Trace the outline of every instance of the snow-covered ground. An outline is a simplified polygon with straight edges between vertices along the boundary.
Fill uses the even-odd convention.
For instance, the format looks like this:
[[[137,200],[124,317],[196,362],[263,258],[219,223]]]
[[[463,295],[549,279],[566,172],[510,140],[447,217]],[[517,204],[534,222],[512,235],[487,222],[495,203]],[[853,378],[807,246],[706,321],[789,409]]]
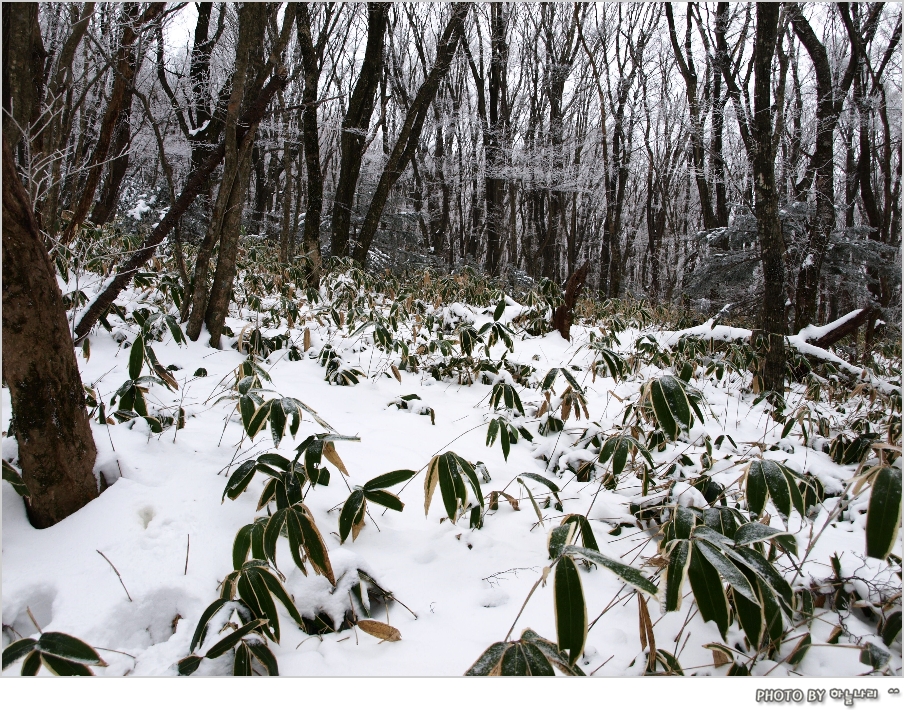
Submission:
[[[282,349],[261,363],[273,380],[267,387],[305,403],[340,434],[360,437],[360,442],[337,442],[336,448],[350,475],[347,479],[330,463],[331,482],[310,492],[305,499],[326,542],[338,586],[311,572],[306,577],[293,565],[284,538],[277,558],[300,613],[310,617],[323,610],[339,621],[349,606],[350,590],[360,568],[399,599],[374,617],[399,629],[402,640],[390,644],[357,630],[307,636],[280,607],[281,643],[270,643],[282,675],[461,675],[491,643],[504,639],[527,595],[548,563],[547,535],[564,513],[586,514],[604,555],[621,559],[655,579],[660,569],[645,565],[658,551],[648,532],[617,524],[634,522],[628,505],[641,497],[640,480],[626,474],[616,492],[601,488],[599,477],[582,484],[565,464],[588,453],[570,447],[589,422],[569,419],[564,432],[542,436],[532,415],[543,400],[539,389],[517,387],[529,417],[519,420],[534,436],[516,443],[506,462],[499,443],[486,447],[490,385],[439,382],[423,370],[386,377],[386,356],[360,334],[343,340],[333,327],[308,321],[313,341],[303,360],[291,362]],[[75,635],[97,648],[108,666],[94,669],[98,675],[175,675],[203,611],[218,595],[220,582],[232,569],[232,544],[239,527],[253,521],[264,480],[259,474],[239,499],[221,501],[228,476],[241,461],[273,450],[269,428],[249,443],[233,401],[215,402],[219,384],[246,358],[234,349],[213,350],[203,333],[198,342],[179,346],[169,334],[152,345],[162,366],[176,365],[177,392],[152,384],[148,404],[184,407],[186,427],[153,434],[142,419],[114,426],[92,423],[98,454],[96,472],[109,486],[96,500],[52,528],[37,531],[28,524],[22,499],[3,482],[3,643],[37,633],[28,611],[42,628]],[[839,492],[856,467],[839,465],[793,436],[780,442],[781,430],[751,393],[697,376],[694,383],[706,396],[706,420],[695,423],[685,442],[652,456],[657,463],[685,453],[696,462],[704,451],[703,438],[729,435],[713,453],[712,479],[727,486],[736,482],[751,451],[818,477],[828,492]],[[580,569],[589,621],[608,609],[590,629],[580,669],[598,676],[641,675],[645,666],[638,630],[638,608],[633,596],[612,604],[624,591],[621,581],[604,568]],[[589,376],[588,328],[574,326],[570,343],[554,332],[541,337],[516,338],[508,360],[533,366],[540,380],[551,367],[580,367],[572,372],[585,389],[590,419],[606,434],[622,419],[624,401],[636,395],[644,376],[617,383],[611,378]],[[478,529],[469,529],[468,516],[449,522],[438,493],[424,516],[424,468],[435,454],[446,451],[484,463],[493,481],[482,484],[484,496],[502,490],[520,500],[519,511],[503,500]],[[877,640],[876,628],[850,613],[841,643],[828,644],[838,616],[826,608],[810,627],[813,645],[797,668],[763,659],[753,674],[851,676],[873,670],[860,662],[860,643]],[[827,526],[796,580],[807,584],[830,577],[829,556],[839,553],[844,574],[901,585],[885,563],[863,556],[866,490],[845,520]],[[665,614],[650,604],[657,646],[677,656],[686,674],[725,675],[729,666],[715,667],[712,651],[703,645],[722,640],[714,622],[704,623],[688,596],[681,611]],[[374,505],[358,538],[339,545],[339,509],[353,486],[398,468],[422,471],[408,485],[392,487],[406,506],[399,513]],[[127,378],[129,351],[100,328],[90,338],[90,359],[78,354],[82,376],[107,402]],[[548,639],[556,639],[552,586],[538,588],[518,620],[513,638],[528,626]],[[330,385],[314,355],[327,341],[370,377],[351,387]],[[786,523],[803,551],[838,501],[831,497],[812,521],[793,513]],[[564,512],[545,506],[549,490],[526,478],[544,518],[541,524],[518,476],[525,471],[544,475],[558,483]],[[287,434],[276,451],[291,459],[300,441],[325,429],[306,414],[294,439]],[[702,495],[683,480],[678,466],[671,497],[680,505],[705,505]],[[414,394],[436,419],[394,406],[400,396]],[[202,664],[197,674],[229,673],[230,654]],[[460,304],[454,307],[481,326],[492,314]],[[900,638],[892,644],[891,671],[901,673]],[[9,425],[9,392],[2,390],[3,430]],[[3,458],[15,458],[15,439],[3,438]],[[744,642],[736,622],[728,632],[728,646]],[[137,332],[111,316],[130,343]],[[512,301],[501,320],[507,322],[522,309]],[[628,329],[619,338],[628,347],[640,333]],[[771,504],[772,526],[785,526]],[[247,322],[229,318],[236,335]],[[301,347],[303,330],[294,328],[291,336]],[[492,357],[501,358],[505,345],[496,344]],[[641,371],[646,378],[659,372],[651,365]],[[676,341],[669,333],[658,333],[663,343]],[[795,640],[777,655],[787,657]],[[893,553],[901,555],[900,534]],[[201,367],[208,376],[192,376]]]

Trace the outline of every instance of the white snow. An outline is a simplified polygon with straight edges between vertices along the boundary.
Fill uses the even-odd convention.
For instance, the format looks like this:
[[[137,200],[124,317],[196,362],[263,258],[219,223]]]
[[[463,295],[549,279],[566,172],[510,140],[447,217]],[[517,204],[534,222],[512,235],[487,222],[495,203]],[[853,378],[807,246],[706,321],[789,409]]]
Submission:
[[[310,320],[290,332],[299,347],[304,326],[310,327],[315,354],[322,343],[331,342],[347,367],[359,367],[370,377],[354,387],[330,386],[316,360],[289,361],[283,349],[264,363],[276,392],[302,400],[341,434],[360,437],[360,441],[335,444],[351,476],[346,480],[332,464],[330,485],[317,487],[305,499],[326,542],[338,584],[294,568],[284,539],[276,556],[300,612],[308,617],[324,610],[338,622],[348,607],[349,590],[360,568],[412,610],[393,602],[375,617],[400,629],[402,641],[385,644],[359,630],[308,636],[280,608],[281,644],[271,644],[283,676],[461,675],[492,642],[502,641],[532,586],[548,563],[546,537],[564,513],[586,514],[603,552],[656,576],[658,569],[644,564],[657,553],[656,542],[634,527],[628,505],[641,500],[641,483],[627,467],[617,490],[600,489],[600,479],[579,483],[573,470],[594,457],[589,450],[571,447],[590,422],[569,420],[563,433],[539,436],[536,419],[517,419],[535,436],[532,444],[521,438],[505,461],[499,444],[486,448],[489,384],[464,386],[402,371],[402,383],[381,373],[389,367],[385,354],[372,348],[370,336],[342,339],[332,324]],[[245,357],[234,350],[211,350],[205,340],[179,347],[168,333],[152,345],[162,365],[177,364],[178,393],[152,384],[147,395],[150,407],[180,405],[186,410],[186,428],[153,435],[143,420],[113,426],[91,423],[98,452],[96,471],[110,486],[96,500],[50,529],[36,530],[27,521],[23,501],[3,482],[3,602],[4,646],[19,635],[36,635],[27,608],[44,630],[68,632],[99,648],[108,667],[95,669],[98,675],[176,675],[175,663],[184,656],[201,613],[217,597],[219,583],[232,569],[231,547],[238,528],[254,520],[264,481],[259,474],[237,501],[221,501],[228,474],[243,460],[273,450],[269,429],[248,442],[232,402],[215,403],[211,396]],[[713,450],[712,479],[726,486],[736,482],[759,442],[782,445],[764,455],[818,476],[829,490],[839,490],[855,469],[836,465],[825,452],[785,440],[760,403],[734,386],[699,379],[711,415],[688,431],[687,442],[653,454],[656,464],[673,462],[679,450],[698,460],[706,437],[728,434],[736,441]],[[392,487],[406,505],[401,513],[374,506],[357,540],[338,544],[338,510],[352,486],[397,469],[421,470],[435,453],[452,450],[472,462],[483,461],[492,478],[482,492],[504,491],[520,500],[519,512],[501,498],[498,510],[487,513],[483,529],[469,529],[467,514],[454,524],[446,520],[439,491],[425,517],[422,472],[409,485]],[[605,438],[620,424],[625,403],[612,396],[635,397],[644,378],[616,384],[611,378],[589,378],[588,328],[574,326],[570,344],[557,333],[516,341],[508,360],[533,365],[540,380],[550,368],[577,364],[591,419]],[[603,676],[641,675],[643,668],[635,605],[614,605],[590,631],[581,669]],[[841,550],[844,569],[863,578],[894,577],[883,563],[862,557],[862,513],[826,528],[802,571],[815,585],[828,576],[827,557]],[[110,334],[99,329],[91,337],[90,361],[78,355],[83,381],[95,386],[106,402],[127,377],[128,355]],[[871,670],[859,662],[857,648],[824,646],[834,624],[813,623],[813,647],[796,671],[805,675],[850,676]],[[687,624],[680,663],[702,675],[725,675],[703,644],[721,640],[716,629],[696,615]],[[590,619],[600,613],[621,591],[620,580],[605,569],[580,570]],[[530,627],[547,638],[556,639],[551,584],[536,589],[514,632]],[[661,343],[674,344],[682,333],[729,340],[750,336],[749,330],[708,323],[679,333],[659,333]],[[547,476],[559,486],[565,512],[557,511],[546,487],[524,477],[544,517],[541,525],[523,486],[515,480],[525,471]],[[685,621],[685,612],[661,615],[651,604],[656,637],[669,647]],[[325,430],[306,413],[294,441],[287,433],[278,450],[289,458],[303,438]],[[680,505],[705,506],[703,496],[685,480],[675,480],[671,501]],[[477,329],[493,317],[459,303],[441,313],[449,321],[473,320]],[[805,547],[812,524],[795,513],[784,523],[772,507],[773,525],[786,526]],[[198,674],[229,673],[228,657],[204,662]],[[846,620],[851,634],[867,637],[876,630],[852,615]],[[387,405],[408,394],[420,395],[408,411]],[[525,404],[539,404],[538,391],[516,386]],[[9,391],[2,389],[3,429],[9,428]],[[836,499],[830,499],[812,523],[819,530]],[[506,300],[505,323],[522,310],[517,303]],[[892,673],[901,672],[900,644],[893,648]],[[3,438],[3,457],[15,457],[15,441]],[[435,412],[436,424],[427,416],[412,416],[428,406]],[[229,318],[228,324],[237,335],[246,322]],[[792,669],[785,664],[770,676],[787,677]],[[623,332],[621,342],[633,342],[640,332]],[[134,326],[110,319],[133,337]],[[755,669],[763,674],[775,664],[764,661]],[[647,498],[666,500],[669,487]],[[207,378],[192,378],[199,367],[207,368]],[[495,345],[492,358],[500,359],[505,346]],[[130,291],[119,300],[124,304],[139,296]],[[657,368],[643,368],[643,376],[657,375]],[[735,625],[729,642],[742,639]],[[17,663],[4,674],[19,674]]]

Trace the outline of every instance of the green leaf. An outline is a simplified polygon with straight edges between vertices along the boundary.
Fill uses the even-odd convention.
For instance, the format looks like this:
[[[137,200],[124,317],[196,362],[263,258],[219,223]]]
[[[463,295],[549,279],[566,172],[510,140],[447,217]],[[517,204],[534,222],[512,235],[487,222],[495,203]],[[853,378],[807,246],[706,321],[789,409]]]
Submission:
[[[265,569],[258,572],[258,573],[271,593],[277,598],[287,611],[292,618],[299,626],[303,627],[304,625],[302,618],[287,592],[278,579],[271,573]],[[331,575],[323,575],[335,586],[335,580]]]
[[[506,303],[504,299],[501,299],[497,305],[493,314],[493,321],[499,321],[503,314],[506,306]]]
[[[559,372],[559,368],[551,368],[545,377],[541,386],[541,390],[549,390],[552,386]]]
[[[10,665],[14,663],[24,656],[30,653],[35,649],[38,642],[30,638],[22,638],[8,645],[2,652],[2,667],[4,670]]]
[[[750,522],[739,527],[735,534],[734,538],[735,544],[745,546],[757,542],[775,539],[777,543],[797,557],[797,551],[796,540],[793,535],[757,522]]]
[[[575,534],[577,526],[575,522],[571,522],[559,526],[552,529],[549,534],[547,544],[550,559],[555,559],[559,557],[566,546],[571,544]]]
[[[192,675],[198,668],[203,658],[199,656],[192,654],[180,660],[177,665],[178,673],[181,676],[185,676]]]
[[[792,652],[788,657],[787,662],[793,666],[796,666],[801,663],[812,643],[812,641],[810,633],[806,633],[797,644]]]
[[[902,614],[901,610],[896,610],[888,616],[882,625],[881,630],[882,639],[886,646],[890,646],[901,632],[902,626]]]
[[[178,344],[185,344],[186,342],[185,336],[179,324],[173,316],[167,314],[164,318],[174,340]]]
[[[2,479],[9,482],[17,494],[23,497],[29,496],[29,491],[21,476],[20,472],[15,469],[12,465],[5,460],[2,460]],[[101,407],[104,405],[101,402]]]
[[[144,337],[139,335],[135,340],[131,347],[128,366],[129,376],[131,380],[136,380],[140,375],[144,361],[145,355],[145,346]]]
[[[538,646],[521,641],[519,644],[527,662],[529,676],[554,676],[555,674],[552,665]]]
[[[727,557],[715,546],[698,538],[695,542],[695,553],[699,552],[716,570],[723,579],[731,585],[734,590],[744,597],[751,604],[759,607],[759,599],[753,587],[745,574]],[[698,527],[695,532],[699,534],[702,528]]]
[[[725,639],[729,624],[729,608],[727,598],[721,580],[717,571],[697,549],[695,544],[692,550],[688,576],[694,596],[696,602],[704,621],[714,621],[719,629],[723,639]]]
[[[208,625],[213,616],[223,608],[226,604],[231,603],[229,599],[219,598],[209,605],[200,618],[194,634],[192,638],[189,651],[193,653],[195,649],[203,644],[208,629]]]
[[[650,394],[655,415],[663,430],[671,440],[676,440],[681,429],[689,429],[693,422],[690,404],[686,393],[679,380],[670,375],[666,374],[650,382]]]
[[[256,409],[257,405],[250,395],[244,394],[239,399],[239,408],[243,426],[247,432]]]
[[[233,473],[228,482],[223,494],[223,499],[228,496],[231,500],[235,500],[247,487],[253,478],[257,467],[257,462],[253,460],[248,460],[241,464]]]
[[[450,465],[449,457],[445,454],[440,456],[438,470],[440,491],[448,518],[454,523],[457,519],[459,504],[459,498],[456,489],[456,479],[461,479],[454,464]]]
[[[561,521],[565,524],[572,522],[577,523],[581,536],[583,546],[599,552],[599,547],[589,522],[585,516],[576,514],[569,514]]]
[[[400,499],[395,495],[385,490],[368,490],[364,489],[364,495],[369,501],[400,512],[403,510],[404,505]]]
[[[521,677],[530,675],[527,659],[523,654],[521,644],[515,643],[509,645],[502,657],[500,667],[500,675],[508,677]]]
[[[761,467],[766,480],[768,489],[774,504],[786,519],[790,514],[792,509],[792,496],[791,489],[797,490],[796,486],[790,485],[786,477],[777,463],[773,461],[763,460],[761,463]]]
[[[542,484],[554,493],[558,493],[559,489],[557,485],[550,480],[539,474],[529,472],[525,472],[519,475],[523,478],[525,477],[538,482]]]
[[[363,485],[364,490],[370,491],[389,487],[408,480],[416,475],[416,472],[412,470],[397,470],[382,475],[370,480]]]
[[[211,647],[205,655],[209,659],[217,658],[236,646],[242,638],[264,624],[266,620],[262,619],[255,619],[227,635]]]
[[[501,661],[504,653],[511,644],[500,642],[496,642],[486,649],[470,668],[465,672],[464,676],[482,676],[499,675]]]
[[[57,676],[93,676],[92,672],[86,665],[43,652],[40,654],[43,665],[52,673]]]
[[[674,517],[672,524],[673,537],[677,539],[688,540],[691,536],[696,525],[696,517],[692,511],[685,507],[681,506],[676,506],[673,511]]]
[[[571,373],[567,368],[561,368],[560,372],[569,383],[575,392],[580,394],[584,394],[584,390]]]
[[[260,663],[266,669],[269,676],[274,677],[279,675],[277,662],[275,657],[271,650],[263,643],[259,643],[249,640],[243,644]]]
[[[271,412],[273,400],[266,402],[257,408],[247,425],[246,430],[249,438],[253,439],[265,425]]]
[[[769,586],[760,579],[757,583],[761,598],[763,609],[765,625],[772,642],[777,646],[784,633],[785,628],[782,608],[777,597]]]
[[[558,646],[561,651],[569,650],[569,661],[572,665],[580,656],[583,651],[587,632],[587,622],[586,607],[580,577],[576,566],[571,557],[562,556],[556,565],[554,576],[554,603]]]
[[[886,666],[892,655],[886,650],[881,648],[873,643],[867,642],[862,648],[859,659],[862,664],[871,666],[876,670],[880,670]]]
[[[606,556],[595,550],[584,547],[570,545],[563,550],[563,554],[568,555],[579,554],[594,563],[609,570],[615,574],[624,582],[638,590],[654,596],[658,594],[659,590],[656,585],[640,573],[637,569]]]
[[[769,492],[763,465],[764,461],[757,459],[750,463],[746,476],[746,496],[748,508],[750,512],[758,516],[763,513]]]
[[[759,650],[762,641],[765,619],[762,604],[758,595],[756,604],[736,592],[739,590],[733,586],[733,601],[740,625],[752,649]],[[756,577],[751,573],[745,573],[751,586],[756,585]]]
[[[250,651],[245,643],[238,643],[240,644],[236,647],[233,666],[233,677],[239,677],[252,676],[251,659]]]
[[[785,606],[786,613],[790,616],[793,599],[793,592],[789,584],[774,567],[771,563],[756,551],[741,547],[726,551],[728,555],[744,565],[779,595],[779,599]]]
[[[667,568],[664,610],[668,612],[680,610],[682,603],[682,590],[690,561],[690,548],[691,544],[688,540],[678,539],[671,542],[668,554],[669,563]]]
[[[278,644],[280,637],[280,626],[275,604],[265,582],[265,577],[273,576],[266,570],[264,575],[260,574],[260,568],[249,568],[247,562],[239,576],[237,589],[241,598],[254,612],[256,617],[265,621],[261,629]]]
[[[339,523],[340,540],[343,544],[352,530],[353,522],[358,515],[365,501],[365,494],[363,489],[356,489],[351,494],[342,507],[340,514]]]
[[[900,470],[890,467],[882,467],[873,478],[866,523],[866,552],[868,556],[884,560],[890,553],[897,538],[897,532],[901,523],[902,491],[902,475]]]
[[[578,666],[570,664],[567,656],[562,653],[554,643],[540,636],[528,627],[522,633],[521,639],[522,643],[528,643],[540,650],[551,664],[557,668],[563,673],[570,676],[583,676],[585,675]]]
[[[281,440],[284,434],[287,421],[286,415],[280,401],[276,401],[276,403],[271,405],[269,409],[270,416],[269,417],[271,429],[271,434],[275,448],[278,448]]]
[[[258,457],[257,462],[268,465],[283,471],[289,471],[291,467],[291,463],[287,458],[275,453],[267,453]]]
[[[44,653],[48,653],[74,662],[91,665],[106,666],[104,662],[93,648],[79,639],[59,632],[45,632],[38,639],[37,649]]]
[[[265,529],[263,538],[264,542],[265,557],[275,565],[276,563],[276,552],[277,544],[280,534],[285,526],[286,519],[289,509],[288,507],[283,507],[278,510],[270,517]]]

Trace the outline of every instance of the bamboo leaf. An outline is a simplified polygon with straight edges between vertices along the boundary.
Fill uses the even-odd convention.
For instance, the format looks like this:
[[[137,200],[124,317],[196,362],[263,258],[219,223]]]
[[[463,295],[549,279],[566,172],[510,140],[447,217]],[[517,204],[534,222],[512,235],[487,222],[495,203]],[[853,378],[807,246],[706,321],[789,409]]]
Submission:
[[[902,492],[902,475],[900,470],[889,467],[883,467],[875,474],[872,483],[866,523],[866,554],[871,557],[882,559],[887,558],[895,543],[901,522]]]
[[[579,574],[573,560],[567,556],[563,556],[556,565],[554,577],[554,601],[558,648],[564,652],[567,648],[569,661],[572,665],[578,659],[583,651],[587,632],[587,624],[586,607]]]
[[[666,577],[666,588],[663,609],[667,612],[680,610],[682,603],[682,590],[690,561],[690,547],[691,543],[687,540],[677,539],[672,542],[668,555],[669,562]]]
[[[351,494],[341,509],[339,522],[340,542],[344,543],[351,531],[353,523],[364,503],[365,493],[363,489],[356,489]]]
[[[368,490],[364,489],[364,495],[369,501],[400,512],[404,509],[404,505],[396,495],[384,490]]]
[[[364,484],[363,489],[369,491],[386,488],[408,480],[416,475],[416,472],[412,470],[396,470],[377,477]]]
[[[567,546],[562,553],[566,555],[573,555],[578,554],[600,566],[604,567],[615,574],[624,582],[638,590],[654,596],[658,595],[659,591],[656,585],[648,579],[635,568],[608,557],[595,550],[578,546]]]
[[[139,378],[145,358],[145,344],[144,337],[139,335],[135,340],[131,347],[128,366],[129,376],[131,380],[135,380]]]

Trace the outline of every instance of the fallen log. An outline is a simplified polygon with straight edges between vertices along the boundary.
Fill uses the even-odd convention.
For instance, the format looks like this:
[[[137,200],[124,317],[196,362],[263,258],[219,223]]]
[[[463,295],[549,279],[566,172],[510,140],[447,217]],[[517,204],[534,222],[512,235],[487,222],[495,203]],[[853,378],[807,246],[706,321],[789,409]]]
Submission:
[[[876,316],[876,311],[871,307],[853,311],[830,323],[823,326],[807,326],[798,333],[798,337],[804,341],[821,348],[827,348],[839,341],[843,338],[856,332],[858,328]]]
[[[203,188],[207,180],[225,156],[225,138],[217,146],[204,162],[190,174],[178,199],[145,240],[143,244],[118,270],[115,276],[91,304],[82,316],[75,330],[75,345],[82,341],[123,290],[127,287],[135,273],[150,259],[157,247],[191,205]],[[275,94],[285,88],[288,74],[285,67],[280,67],[245,114],[240,118],[236,138],[239,147],[249,132],[262,118],[270,101]]]

